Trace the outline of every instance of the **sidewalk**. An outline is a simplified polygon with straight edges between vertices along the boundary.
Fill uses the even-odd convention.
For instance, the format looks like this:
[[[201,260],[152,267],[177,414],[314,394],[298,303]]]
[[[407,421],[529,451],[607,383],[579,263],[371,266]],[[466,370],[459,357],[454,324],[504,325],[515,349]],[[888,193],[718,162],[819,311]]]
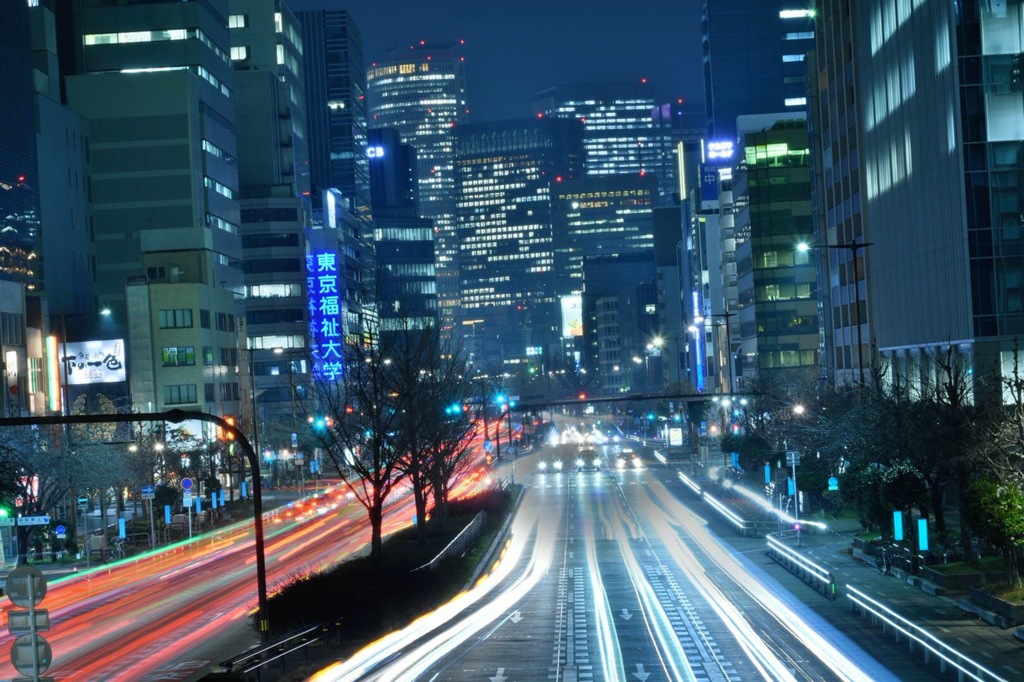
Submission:
[[[873,557],[866,557],[852,547],[855,534],[862,530],[855,520],[830,521],[827,532],[802,532],[799,548],[794,537],[784,538],[785,546],[828,570],[835,578],[837,595],[834,602],[768,556],[766,538],[742,537],[723,520],[713,524],[724,541],[748,555],[796,599],[808,606],[881,660],[903,679],[934,679],[940,676],[934,654],[931,663],[924,664],[920,645],[910,654],[905,636],[896,643],[894,633],[853,610],[850,586],[880,602],[949,646],[1007,680],[1024,680],[1024,643],[1015,637],[1015,628],[1004,629],[988,624],[960,605],[961,595],[942,595],[924,580],[895,571],[887,576],[877,569]],[[766,520],[766,511],[744,497],[729,492],[704,479],[710,493],[746,520]],[[718,513],[706,506],[709,520]],[[879,654],[880,645],[892,650]]]

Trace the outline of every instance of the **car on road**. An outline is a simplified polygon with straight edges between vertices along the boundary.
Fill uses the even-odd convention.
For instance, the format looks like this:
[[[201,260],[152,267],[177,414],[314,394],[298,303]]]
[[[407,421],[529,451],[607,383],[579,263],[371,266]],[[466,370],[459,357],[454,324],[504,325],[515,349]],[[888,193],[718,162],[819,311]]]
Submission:
[[[576,471],[599,471],[601,468],[601,459],[600,455],[596,449],[591,447],[585,447],[578,450],[576,461]]]
[[[558,458],[553,458],[549,459],[540,459],[537,465],[538,471],[543,473],[550,472],[561,472],[563,469],[563,461]]]
[[[616,466],[619,470],[630,469],[638,469],[643,468],[643,461],[631,447],[624,446],[617,457]]]

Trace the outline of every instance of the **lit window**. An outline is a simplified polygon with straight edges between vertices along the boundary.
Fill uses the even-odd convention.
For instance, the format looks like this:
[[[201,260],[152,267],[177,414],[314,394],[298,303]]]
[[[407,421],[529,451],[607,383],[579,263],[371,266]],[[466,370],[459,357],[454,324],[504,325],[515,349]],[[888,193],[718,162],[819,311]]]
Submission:
[[[815,33],[808,31],[806,32],[790,32],[785,34],[785,40],[794,40],[813,39]]]
[[[246,14],[229,15],[228,22],[229,28],[244,28],[248,26],[248,18]]]
[[[805,61],[806,54],[790,54],[782,56],[782,62],[801,62]]]
[[[231,53],[230,57],[232,61],[241,61],[249,59],[249,46],[233,46],[231,49]]]
[[[798,107],[806,106],[807,102],[805,97],[796,97],[794,98],[786,98],[784,102],[785,106],[790,107]]]
[[[781,10],[779,13],[780,18],[785,19],[814,18],[815,14],[813,9],[790,9],[788,10]]]

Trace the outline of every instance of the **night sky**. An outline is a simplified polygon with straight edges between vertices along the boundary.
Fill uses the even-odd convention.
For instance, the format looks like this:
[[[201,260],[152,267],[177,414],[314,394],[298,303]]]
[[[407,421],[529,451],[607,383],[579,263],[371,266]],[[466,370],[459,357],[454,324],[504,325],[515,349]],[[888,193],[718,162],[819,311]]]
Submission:
[[[291,0],[293,9],[340,8],[349,10],[362,32],[367,66],[391,47],[405,47],[422,39],[428,42],[455,42],[464,38],[467,67],[467,97],[473,123],[531,115],[533,93],[552,85],[609,82],[637,82],[646,77],[653,97],[661,102],[682,97],[691,102],[703,101],[700,54],[699,0],[441,0],[434,2],[417,0]]]

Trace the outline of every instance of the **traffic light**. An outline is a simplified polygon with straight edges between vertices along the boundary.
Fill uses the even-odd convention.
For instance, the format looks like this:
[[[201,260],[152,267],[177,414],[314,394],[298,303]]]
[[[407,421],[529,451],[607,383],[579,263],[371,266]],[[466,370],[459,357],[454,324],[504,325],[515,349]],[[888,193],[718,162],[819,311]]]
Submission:
[[[456,416],[460,415],[463,411],[463,406],[459,403],[453,403],[445,408],[445,413],[452,416]]]

